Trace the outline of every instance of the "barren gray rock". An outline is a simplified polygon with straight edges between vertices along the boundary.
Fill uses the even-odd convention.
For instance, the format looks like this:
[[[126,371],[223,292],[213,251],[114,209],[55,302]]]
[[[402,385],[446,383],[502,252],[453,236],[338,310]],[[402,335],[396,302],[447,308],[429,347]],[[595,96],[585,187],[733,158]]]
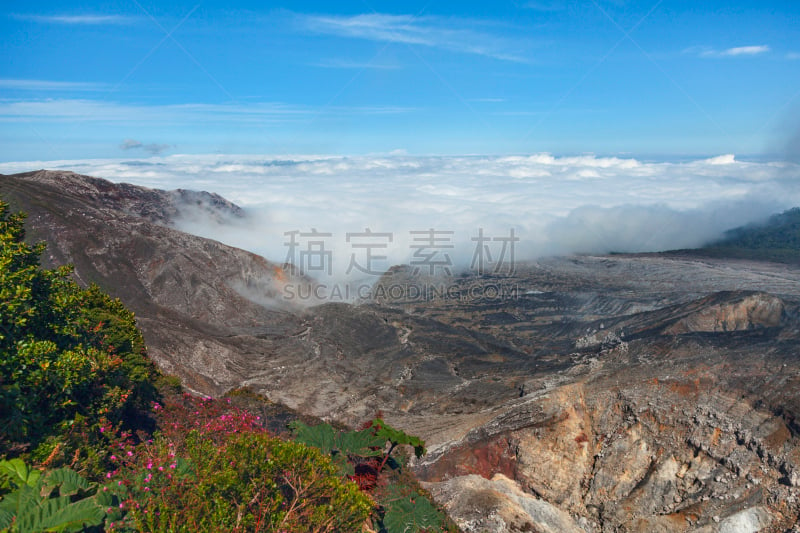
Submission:
[[[429,454],[412,466],[462,527],[478,531],[566,530],[648,532],[790,530],[800,514],[798,483],[800,468],[800,269],[783,264],[659,255],[551,258],[519,265],[513,277],[458,275],[444,280],[450,290],[426,299],[383,296],[356,305],[328,304],[306,309],[295,308],[280,299],[280,284],[289,279],[313,283],[253,254],[174,230],[168,224],[189,198],[223,222],[242,213],[214,195],[164,192],[113,184],[68,173],[44,172],[0,177],[0,195],[29,212],[30,235],[48,241],[48,263],[74,262],[78,280],[97,283],[135,310],[150,351],[160,365],[200,393],[215,394],[246,384],[274,400],[315,415],[357,424],[381,410],[390,423],[427,439]],[[477,297],[488,285],[502,287],[503,298]],[[406,268],[398,266],[394,275],[415,281]]]
[[[568,513],[521,490],[517,484],[501,474],[497,474],[490,480],[474,474],[455,478],[443,482],[426,484],[426,488],[431,491],[432,495],[450,511],[457,514],[457,524],[467,533],[490,531],[500,533],[519,533],[533,531],[544,533],[583,533],[584,529],[580,528]]]

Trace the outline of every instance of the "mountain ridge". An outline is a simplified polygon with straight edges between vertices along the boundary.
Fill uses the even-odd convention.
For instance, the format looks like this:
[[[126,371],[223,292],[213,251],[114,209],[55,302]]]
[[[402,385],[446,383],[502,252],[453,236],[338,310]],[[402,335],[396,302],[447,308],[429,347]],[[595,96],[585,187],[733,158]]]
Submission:
[[[778,262],[792,264],[800,264],[800,206],[773,215],[764,221],[734,228],[727,230],[721,238],[702,247],[694,249],[686,249],[663,252],[665,255],[746,259]]]
[[[329,303],[309,308],[265,307],[237,292],[234,281],[269,296],[276,280],[293,273],[258,256],[166,227],[156,214],[169,212],[170,200],[161,194],[88,178],[57,172],[0,177],[0,194],[28,212],[31,237],[48,240],[52,262],[74,262],[80,279],[104,283],[136,312],[149,348],[162,368],[178,375],[193,390],[214,396],[240,385],[306,413],[354,425],[382,410],[388,423],[425,438],[431,453],[411,466],[465,531],[719,531],[720,525],[747,518],[765,531],[787,531],[800,515],[800,401],[795,392],[800,386],[800,270],[789,265],[755,261],[646,255],[545,258],[521,265],[504,281],[518,290],[506,299],[434,297],[425,301],[369,300],[357,305]],[[466,276],[447,279],[455,294],[475,294],[469,290],[497,280]],[[109,187],[107,206],[91,188]]]

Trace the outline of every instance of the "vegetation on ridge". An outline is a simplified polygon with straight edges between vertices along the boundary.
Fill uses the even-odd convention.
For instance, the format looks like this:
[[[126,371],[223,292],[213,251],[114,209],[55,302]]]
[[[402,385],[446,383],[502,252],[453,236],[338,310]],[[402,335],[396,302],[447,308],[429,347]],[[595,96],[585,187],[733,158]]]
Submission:
[[[274,435],[261,417],[235,404],[241,393],[222,400],[204,399],[182,393],[176,379],[161,375],[148,358],[133,313],[97,287],[81,288],[70,278],[71,268],[41,269],[39,257],[45,246],[25,243],[24,215],[10,212],[8,206],[0,200],[0,532],[55,531],[265,531],[331,532],[364,531],[407,532],[455,529],[430,502],[404,467],[403,454],[393,454],[399,445],[410,445],[420,455],[425,444],[377,419],[359,432],[338,432],[329,426],[303,426],[307,435],[324,432],[343,454],[337,458],[328,447],[318,448]]]

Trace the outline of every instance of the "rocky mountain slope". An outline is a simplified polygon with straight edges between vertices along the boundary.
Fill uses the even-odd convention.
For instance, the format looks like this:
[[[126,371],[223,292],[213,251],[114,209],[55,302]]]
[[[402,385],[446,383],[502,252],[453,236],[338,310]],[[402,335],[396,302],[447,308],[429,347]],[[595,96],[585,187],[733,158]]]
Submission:
[[[373,288],[373,298],[355,305],[330,303],[306,309],[294,308],[279,296],[282,282],[313,283],[248,252],[174,230],[169,225],[184,209],[201,209],[221,222],[245,215],[221,198],[204,193],[154,191],[61,172],[42,172],[0,177],[0,195],[28,212],[31,236],[47,240],[50,263],[73,262],[78,280],[98,283],[137,312],[151,354],[165,370],[178,374],[191,389],[211,395],[243,384],[303,412],[357,424],[381,409],[390,423],[427,439],[429,453],[413,467],[465,531],[790,531],[800,513],[800,269],[785,264],[672,255],[553,258],[519,266],[513,275],[502,277],[467,275],[424,281],[444,288],[423,298],[379,290],[390,285],[413,286],[421,281],[399,267]]]
[[[246,348],[230,337],[234,332],[244,334],[291,334],[299,328],[298,321],[291,313],[278,309],[269,309],[247,298],[249,288],[267,295],[275,294],[276,278],[288,275],[277,266],[256,255],[172,229],[166,225],[183,210],[202,210],[218,218],[242,216],[239,208],[215,195],[185,191],[156,191],[129,185],[115,185],[103,180],[62,172],[40,172],[0,177],[0,194],[16,208],[27,212],[30,239],[47,241],[44,263],[49,265],[74,264],[76,278],[83,284],[96,283],[125,302],[137,315],[151,354],[164,369],[180,376],[191,389],[211,394],[224,392],[242,378],[235,371],[236,360]]]

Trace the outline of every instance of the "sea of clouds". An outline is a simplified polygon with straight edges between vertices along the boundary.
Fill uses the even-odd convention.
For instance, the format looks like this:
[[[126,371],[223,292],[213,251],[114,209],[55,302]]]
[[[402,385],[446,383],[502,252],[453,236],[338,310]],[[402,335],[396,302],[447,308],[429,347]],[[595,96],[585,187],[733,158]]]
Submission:
[[[744,162],[731,155],[683,162],[643,161],[631,158],[586,156],[566,157],[539,154],[526,156],[442,156],[378,155],[349,157],[329,156],[177,155],[151,158],[0,163],[0,174],[44,168],[70,170],[83,174],[160,189],[182,188],[215,192],[245,208],[248,217],[220,224],[191,213],[177,222],[178,228],[261,254],[274,262],[301,261],[296,254],[317,241],[316,248],[331,252],[332,276],[357,275],[353,262],[370,270],[384,270],[392,265],[417,260],[431,251],[413,247],[425,245],[426,234],[410,232],[434,230],[442,246],[436,258],[448,257],[456,270],[470,267],[475,257],[478,233],[496,240],[483,242],[495,262],[500,257],[503,237],[518,236],[514,251],[516,261],[554,254],[658,251],[699,246],[719,238],[726,229],[761,220],[784,209],[800,205],[800,164],[781,162]],[[312,229],[331,236],[322,238],[296,236],[298,248],[287,246],[291,232],[311,233]],[[391,235],[391,240],[357,237],[347,240],[347,233],[364,233],[366,229]],[[367,243],[387,245],[370,249],[372,264],[366,265],[366,248],[353,245]]]

